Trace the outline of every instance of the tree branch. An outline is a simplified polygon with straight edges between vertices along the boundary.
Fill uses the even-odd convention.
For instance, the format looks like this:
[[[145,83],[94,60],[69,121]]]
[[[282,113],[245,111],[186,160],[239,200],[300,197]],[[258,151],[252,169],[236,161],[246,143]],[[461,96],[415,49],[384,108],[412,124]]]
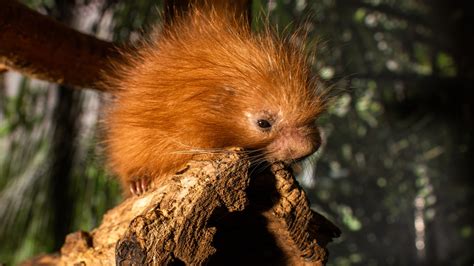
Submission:
[[[227,154],[220,155],[211,161],[205,160],[192,161],[183,173],[168,179],[153,191],[139,197],[131,197],[105,215],[102,224],[91,232],[76,232],[68,236],[60,254],[42,256],[24,263],[23,265],[33,265],[46,262],[55,265],[158,265],[167,265],[175,263],[191,265],[324,265],[328,256],[326,245],[333,238],[339,236],[340,231],[323,217],[311,210],[305,194],[288,171],[280,165],[273,165],[271,174],[248,177],[250,162],[243,153],[231,151]]]
[[[59,23],[48,17],[40,14],[15,1],[7,0],[0,0],[0,64],[10,69],[15,70],[32,77],[62,84],[66,84],[103,90],[98,84],[101,73],[107,66],[107,59],[118,56],[117,51],[113,44],[79,32]]]

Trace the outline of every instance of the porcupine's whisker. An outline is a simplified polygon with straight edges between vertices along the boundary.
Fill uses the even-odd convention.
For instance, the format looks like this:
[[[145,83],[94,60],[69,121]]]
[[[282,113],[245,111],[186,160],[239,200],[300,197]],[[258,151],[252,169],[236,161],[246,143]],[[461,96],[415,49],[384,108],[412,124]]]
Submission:
[[[262,152],[256,155],[251,158],[252,170],[251,168],[250,175],[251,175],[263,172],[264,171],[269,167],[269,163],[267,159],[269,154],[265,151],[262,151]],[[263,168],[262,166],[263,164]]]
[[[247,153],[248,157],[251,162],[255,160],[262,159],[260,158],[264,158],[268,155],[262,152],[253,152],[251,153]]]
[[[192,154],[190,155],[197,154],[215,154],[226,153],[230,151],[223,149],[197,149],[197,148],[195,149],[174,151],[173,154]]]
[[[259,154],[252,155],[248,157],[248,158],[251,163],[251,164],[255,164],[260,162],[263,161],[267,161],[267,156],[268,158],[267,154],[263,153],[259,153]]]

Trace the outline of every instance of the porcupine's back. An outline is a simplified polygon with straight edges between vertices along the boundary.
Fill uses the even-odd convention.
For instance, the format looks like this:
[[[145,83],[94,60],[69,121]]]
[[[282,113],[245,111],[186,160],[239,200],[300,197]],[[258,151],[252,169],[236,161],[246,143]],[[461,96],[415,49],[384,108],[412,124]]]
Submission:
[[[191,158],[194,152],[236,146],[251,149],[264,149],[270,145],[277,146],[286,143],[273,132],[263,134],[248,123],[255,116],[263,116],[271,111],[273,116],[278,115],[282,126],[310,123],[323,107],[322,97],[315,90],[302,49],[292,46],[288,41],[279,39],[268,31],[258,34],[251,33],[242,18],[236,19],[228,9],[192,9],[188,17],[178,18],[173,24],[139,45],[137,52],[125,52],[125,62],[115,64],[117,71],[108,81],[116,90],[116,99],[107,116],[107,146],[110,164],[125,185],[136,179],[146,176],[156,180],[175,171]],[[287,138],[291,138],[293,130],[284,129],[278,132],[289,132]],[[310,130],[304,130],[304,135],[317,135]],[[304,144],[304,149],[314,144]]]

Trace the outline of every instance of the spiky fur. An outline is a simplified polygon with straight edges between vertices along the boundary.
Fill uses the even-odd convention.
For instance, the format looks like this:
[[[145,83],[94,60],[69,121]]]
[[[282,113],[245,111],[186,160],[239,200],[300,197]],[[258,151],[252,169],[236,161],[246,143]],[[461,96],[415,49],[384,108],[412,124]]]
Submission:
[[[324,108],[324,97],[312,78],[303,48],[296,46],[292,40],[295,36],[285,38],[279,37],[267,29],[260,33],[252,33],[245,25],[245,19],[232,16],[228,10],[212,8],[194,8],[187,17],[178,18],[175,22],[139,45],[136,51],[125,51],[125,61],[114,62],[115,73],[108,76],[108,82],[115,90],[115,101],[108,113],[106,124],[107,128],[107,148],[111,167],[120,177],[124,185],[145,176],[155,181],[178,170],[197,153],[218,151],[228,147],[242,147],[246,149],[262,151],[268,160],[284,160],[284,150],[298,149],[299,140],[291,141],[292,136],[296,135],[310,138],[310,142],[317,142],[319,134],[314,126],[314,119]],[[269,112],[280,119],[271,132],[263,134],[249,124],[249,119]],[[305,147],[314,143],[304,142]]]

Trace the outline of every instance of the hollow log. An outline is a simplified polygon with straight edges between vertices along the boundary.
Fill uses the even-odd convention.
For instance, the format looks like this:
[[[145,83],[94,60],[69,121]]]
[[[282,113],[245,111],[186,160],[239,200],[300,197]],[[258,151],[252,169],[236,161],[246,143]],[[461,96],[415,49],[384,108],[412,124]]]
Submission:
[[[155,188],[143,195],[129,198],[106,214],[100,226],[90,232],[76,232],[67,236],[65,243],[58,254],[40,256],[22,264],[25,265],[205,265],[324,265],[328,258],[327,244],[341,233],[339,229],[322,216],[311,210],[305,193],[288,170],[282,164],[273,164],[267,171],[249,175],[257,169],[250,169],[250,164],[245,154],[237,150],[233,150],[210,159],[198,159],[189,163],[186,169],[165,181]]]

